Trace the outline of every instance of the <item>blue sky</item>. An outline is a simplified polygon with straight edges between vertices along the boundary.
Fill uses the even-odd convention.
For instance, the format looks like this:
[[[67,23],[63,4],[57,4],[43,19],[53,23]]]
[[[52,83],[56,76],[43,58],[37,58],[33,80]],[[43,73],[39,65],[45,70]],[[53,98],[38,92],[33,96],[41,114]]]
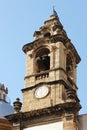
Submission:
[[[53,5],[55,5],[55,9],[57,12],[61,22],[63,24],[64,28],[67,33],[68,37],[69,37],[76,48],[82,60],[78,66],[77,73],[77,78],[78,94],[81,104],[83,108],[81,109],[80,113],[87,113],[87,84],[86,86],[87,77],[86,75],[87,71],[86,66],[87,68],[87,45],[86,41],[87,35],[87,1],[85,0],[81,1],[77,0],[71,0],[73,1],[68,0],[64,1],[65,0],[0,0],[0,82],[5,84],[4,85],[9,88],[9,93],[8,95],[12,103],[18,96],[22,101],[22,95],[21,90],[24,86],[25,66],[25,55],[22,51],[22,49],[23,45],[34,40],[33,38],[33,34],[35,30],[37,30],[43,25],[45,20],[49,19],[49,17],[52,13],[52,9]]]

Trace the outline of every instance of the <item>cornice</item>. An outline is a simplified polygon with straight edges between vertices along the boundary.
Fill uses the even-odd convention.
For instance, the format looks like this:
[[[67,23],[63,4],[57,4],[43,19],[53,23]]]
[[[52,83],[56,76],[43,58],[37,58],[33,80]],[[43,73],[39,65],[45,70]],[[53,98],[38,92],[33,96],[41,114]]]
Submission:
[[[40,75],[47,74],[52,71],[55,71],[60,70],[64,72],[66,75],[66,72],[63,68],[59,67],[57,68],[53,68],[49,70],[43,71],[39,73],[35,73],[31,75],[27,76],[25,76],[24,81],[27,77],[28,78],[35,76],[35,77]]]
[[[73,86],[69,83],[69,82],[64,79],[59,79],[59,80],[47,82],[42,82],[37,84],[30,87],[25,88],[21,89],[22,93],[26,91],[27,91],[31,90],[35,88],[39,85],[44,84],[48,85],[57,84],[63,84],[65,88],[69,89],[69,88],[73,90],[75,89],[71,87]],[[75,84],[75,86],[77,90],[77,86]]]
[[[26,53],[26,52],[38,47],[38,46],[42,45],[49,43],[50,39],[48,38],[41,38],[37,39],[32,42],[28,43],[23,46],[22,50]],[[39,45],[39,44],[40,44],[41,45]]]
[[[30,111],[26,112],[21,112],[6,116],[4,117],[8,119],[8,121],[15,123],[20,121],[20,120],[24,121],[28,121],[32,119],[32,120],[35,119],[33,120],[40,118],[44,116],[44,117],[47,116],[55,115],[59,117],[61,117],[66,113],[73,113],[74,114],[78,112],[78,111],[81,107],[79,103],[77,102],[66,102],[68,103],[63,103],[53,106],[50,107],[37,110]]]

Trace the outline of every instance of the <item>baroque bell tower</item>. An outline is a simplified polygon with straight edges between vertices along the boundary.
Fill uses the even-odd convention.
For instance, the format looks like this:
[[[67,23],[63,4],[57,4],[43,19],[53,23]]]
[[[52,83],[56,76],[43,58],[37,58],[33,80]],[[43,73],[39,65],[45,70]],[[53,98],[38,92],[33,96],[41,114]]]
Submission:
[[[76,73],[77,65],[80,61],[80,57],[77,52],[75,48],[68,37],[63,27],[55,10],[54,10],[52,15],[51,15],[49,20],[45,21],[43,26],[41,27],[40,27],[39,31],[35,31],[34,36],[35,40],[34,41],[23,46],[23,51],[25,52],[26,56],[26,67],[25,86],[23,90],[22,88],[23,96],[23,104],[22,111],[25,112],[35,112],[32,114],[36,114],[36,120],[34,125],[47,123],[54,122],[62,122],[62,129],[65,130],[76,130],[77,128],[77,116],[80,109],[81,108],[77,94],[78,86],[77,88],[76,81]],[[41,122],[40,120],[41,117]],[[33,122],[32,125],[33,127]]]
[[[39,130],[44,129],[51,130],[55,129],[56,130],[78,130],[77,125],[78,121],[77,119],[78,113],[81,107],[80,102],[78,98],[77,92],[78,88],[76,84],[76,73],[77,65],[80,61],[81,60],[74,46],[71,42],[71,41],[68,37],[63,27],[55,10],[53,10],[53,14],[51,15],[49,20],[45,21],[43,26],[37,31],[34,32],[34,36],[35,40],[34,41],[23,46],[23,50],[26,55],[26,74],[24,79],[25,81],[25,85],[23,89],[22,90],[23,95],[22,112],[18,112],[10,116],[8,116],[9,121],[13,122],[14,126],[14,130]]]

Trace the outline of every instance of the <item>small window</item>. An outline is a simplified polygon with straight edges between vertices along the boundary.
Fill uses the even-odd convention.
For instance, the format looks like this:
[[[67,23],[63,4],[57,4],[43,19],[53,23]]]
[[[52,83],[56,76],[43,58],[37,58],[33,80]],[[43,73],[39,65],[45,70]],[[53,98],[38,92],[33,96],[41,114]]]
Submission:
[[[50,37],[51,34],[48,32],[44,34],[44,37]]]

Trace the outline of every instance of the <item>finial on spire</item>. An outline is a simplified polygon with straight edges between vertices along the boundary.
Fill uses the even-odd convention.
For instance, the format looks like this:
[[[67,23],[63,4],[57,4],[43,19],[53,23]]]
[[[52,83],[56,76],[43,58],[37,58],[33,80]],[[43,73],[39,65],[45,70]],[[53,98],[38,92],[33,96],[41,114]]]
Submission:
[[[53,12],[55,9],[55,5],[53,5]]]
[[[55,6],[53,4],[53,14],[57,17],[58,17],[57,12],[55,10]]]

